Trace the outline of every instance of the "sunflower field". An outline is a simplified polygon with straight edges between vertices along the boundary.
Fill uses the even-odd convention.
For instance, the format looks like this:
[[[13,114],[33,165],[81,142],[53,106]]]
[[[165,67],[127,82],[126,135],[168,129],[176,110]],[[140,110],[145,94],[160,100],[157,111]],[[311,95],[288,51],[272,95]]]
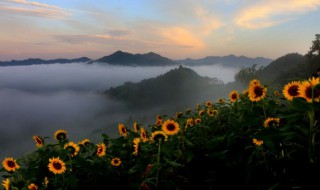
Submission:
[[[247,90],[241,92],[231,91],[228,98],[221,98],[215,101],[208,100],[199,104],[194,108],[178,112],[174,116],[162,115],[155,115],[155,122],[147,125],[136,123],[132,126],[126,126],[122,123],[118,123],[119,137],[111,138],[106,134],[102,134],[101,142],[92,142],[88,139],[78,142],[73,142],[66,131],[62,129],[57,131],[52,135],[56,143],[46,143],[49,137],[33,136],[36,148],[34,152],[19,158],[7,157],[2,162],[2,167],[0,171],[4,179],[2,183],[3,189],[98,189],[108,189],[114,187],[118,189],[139,189],[143,190],[164,189],[227,189],[231,188],[258,189],[311,189],[319,184],[320,175],[319,122],[320,117],[319,103],[320,97],[319,78],[312,78],[304,80],[292,81],[284,86],[280,92],[269,88],[256,79],[249,82]]]

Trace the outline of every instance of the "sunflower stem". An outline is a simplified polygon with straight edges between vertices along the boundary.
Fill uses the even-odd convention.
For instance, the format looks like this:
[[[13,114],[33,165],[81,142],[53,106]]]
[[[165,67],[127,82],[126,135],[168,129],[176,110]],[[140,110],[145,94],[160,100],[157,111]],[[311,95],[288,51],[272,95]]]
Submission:
[[[314,129],[315,123],[315,113],[313,105],[309,111],[308,110],[309,122],[309,162],[312,163],[314,162],[315,144],[315,127]],[[312,88],[311,95],[312,103],[314,103],[314,88]]]
[[[309,122],[309,162],[312,163],[314,162],[315,144],[315,127],[314,129],[315,123],[315,116],[314,118],[315,114],[313,109],[309,111],[308,110]]]
[[[158,190],[159,173],[160,169],[160,160],[161,146],[161,139],[159,139],[158,142],[158,149],[157,164],[157,169],[156,182],[156,186]]]

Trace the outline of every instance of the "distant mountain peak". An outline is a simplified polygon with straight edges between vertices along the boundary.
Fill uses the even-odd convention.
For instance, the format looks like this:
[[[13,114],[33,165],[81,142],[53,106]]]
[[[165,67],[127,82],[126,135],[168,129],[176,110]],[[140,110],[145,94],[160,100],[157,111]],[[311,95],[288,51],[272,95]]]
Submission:
[[[119,50],[111,54],[103,57],[96,60],[91,61],[90,63],[96,62],[103,63],[107,63],[113,65],[134,66],[161,66],[174,65],[177,63],[176,62],[153,52],[151,52],[144,54],[133,54]]]

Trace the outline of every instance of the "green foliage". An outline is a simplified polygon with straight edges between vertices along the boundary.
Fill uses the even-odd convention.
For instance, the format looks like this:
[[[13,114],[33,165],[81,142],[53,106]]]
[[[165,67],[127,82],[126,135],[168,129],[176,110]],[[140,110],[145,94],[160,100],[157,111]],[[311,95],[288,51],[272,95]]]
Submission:
[[[236,81],[240,82],[245,83],[245,84],[254,79],[257,79],[258,77],[257,72],[263,68],[259,68],[257,71],[256,67],[257,65],[255,64],[250,67],[245,68],[241,69],[237,74],[236,72],[235,79]]]
[[[146,129],[146,139],[142,138],[140,132],[142,125],[138,125],[138,130],[125,126],[125,134],[115,138],[111,138],[106,134],[101,134],[101,142],[81,144],[78,154],[74,156],[64,147],[71,139],[60,140],[55,143],[47,143],[30,154],[18,159],[17,163],[22,167],[13,172],[7,172],[3,167],[0,171],[5,179],[10,179],[12,188],[27,189],[29,184],[34,183],[41,189],[103,189],[113,187],[121,189],[229,189],[234,187],[248,189],[309,189],[318,183],[317,179],[320,177],[320,168],[319,133],[320,129],[318,112],[319,103],[315,101],[310,103],[301,97],[288,101],[281,95],[274,95],[270,90],[266,97],[256,102],[250,101],[247,94],[240,94],[239,98],[234,101],[226,100],[213,103],[209,100],[200,104],[195,108],[178,113],[174,116],[161,115],[154,124],[149,124]],[[165,124],[168,120],[176,122],[180,128],[173,127],[177,134],[169,135],[166,141],[156,141],[151,134],[156,131],[169,131]],[[61,174],[55,174],[48,170],[49,158],[58,157],[66,164],[66,171]],[[106,148],[105,156],[98,156],[97,143],[104,143]],[[118,158],[122,161],[119,166],[112,165],[112,158]],[[272,122],[268,118],[275,118],[279,120]],[[215,114],[210,114],[209,110],[216,110]],[[43,184],[46,177],[48,181],[48,185]],[[135,139],[140,139],[137,145]]]

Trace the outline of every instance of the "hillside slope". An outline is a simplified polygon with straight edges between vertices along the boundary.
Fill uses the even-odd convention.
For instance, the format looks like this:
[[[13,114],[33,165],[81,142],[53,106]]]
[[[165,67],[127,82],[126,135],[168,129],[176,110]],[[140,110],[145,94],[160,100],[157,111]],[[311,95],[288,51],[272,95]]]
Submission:
[[[107,90],[105,93],[109,98],[120,100],[126,103],[128,107],[137,109],[141,108],[165,105],[170,108],[170,104],[175,106],[182,105],[190,105],[198,103],[207,99],[217,98],[225,94],[224,84],[217,79],[199,76],[196,72],[191,69],[181,66],[178,68],[173,69],[166,73],[155,78],[146,79],[137,83],[127,82],[123,85]]]

